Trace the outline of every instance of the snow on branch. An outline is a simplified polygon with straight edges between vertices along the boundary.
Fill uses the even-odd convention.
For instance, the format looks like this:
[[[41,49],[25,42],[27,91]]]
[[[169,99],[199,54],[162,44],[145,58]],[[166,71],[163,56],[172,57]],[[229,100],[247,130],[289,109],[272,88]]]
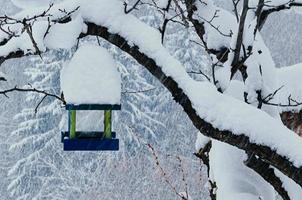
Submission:
[[[256,156],[251,154],[245,162],[246,166],[247,166],[255,171],[263,177],[266,181],[270,183],[282,198],[284,200],[290,200],[290,198],[287,191],[283,186],[283,182],[280,179],[275,173],[273,168],[271,168],[269,164],[256,157]]]
[[[281,11],[288,10],[295,7],[302,7],[302,1],[300,0],[280,0],[276,1],[270,1],[266,2],[266,1],[263,3],[264,9],[260,16],[261,16],[259,20],[259,25],[260,29],[262,28],[265,22],[269,15],[270,15],[273,13]]]
[[[132,15],[124,13],[124,6],[120,1],[106,0],[93,0],[88,4],[84,1],[79,1],[77,4],[72,1],[65,1],[52,7],[51,9],[60,7],[61,10],[73,10],[79,7],[78,12],[73,13],[60,27],[56,27],[56,32],[50,29],[51,39],[44,38],[48,25],[48,19],[40,19],[34,23],[36,24],[40,23],[46,26],[32,26],[33,35],[38,47],[43,46],[39,49],[42,53],[48,49],[60,48],[53,44],[57,38],[72,38],[75,44],[74,38],[96,35],[101,37],[130,55],[160,81],[171,93],[175,101],[179,103],[187,114],[194,125],[204,135],[237,147],[249,153],[254,154],[279,170],[302,187],[302,151],[302,141],[298,136],[270,116],[264,112],[231,97],[219,93],[213,85],[207,82],[198,82],[191,79],[180,62],[173,58],[161,44],[161,36],[158,31],[145,24]],[[33,45],[29,37],[23,37],[22,40],[14,41],[12,48],[11,41],[0,46],[0,59],[1,63],[8,59],[20,57],[32,54],[38,54]],[[30,52],[22,45],[28,41],[31,45]],[[57,15],[58,19],[63,16],[60,11]],[[282,142],[285,137],[287,141],[286,144]],[[23,27],[21,26],[19,32]]]

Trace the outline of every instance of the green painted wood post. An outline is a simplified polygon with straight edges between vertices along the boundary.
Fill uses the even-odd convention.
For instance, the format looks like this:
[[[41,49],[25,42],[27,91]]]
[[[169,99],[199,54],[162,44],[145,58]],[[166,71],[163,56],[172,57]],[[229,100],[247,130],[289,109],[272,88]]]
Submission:
[[[104,136],[106,139],[110,139],[112,138],[111,119],[112,111],[110,110],[105,110],[104,113]]]
[[[70,139],[75,139],[76,137],[76,110],[72,110],[70,111],[71,113],[71,119],[70,124],[71,122],[70,129]]]

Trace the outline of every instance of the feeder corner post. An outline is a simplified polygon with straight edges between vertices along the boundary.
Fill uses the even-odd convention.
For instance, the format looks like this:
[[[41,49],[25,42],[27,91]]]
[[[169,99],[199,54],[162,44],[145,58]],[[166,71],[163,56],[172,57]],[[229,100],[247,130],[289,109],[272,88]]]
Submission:
[[[104,138],[109,139],[113,138],[112,137],[112,120],[111,122],[112,118],[112,110],[105,110],[104,113]]]
[[[69,110],[69,129],[70,139],[75,139],[76,137],[76,110]]]

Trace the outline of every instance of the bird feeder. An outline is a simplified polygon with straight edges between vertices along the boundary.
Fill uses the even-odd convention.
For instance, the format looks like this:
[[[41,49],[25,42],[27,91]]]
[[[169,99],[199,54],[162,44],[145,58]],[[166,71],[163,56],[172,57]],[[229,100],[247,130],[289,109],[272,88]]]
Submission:
[[[106,49],[92,45],[86,45],[79,48],[69,63],[65,66],[61,72],[61,86],[65,101],[66,101],[66,109],[68,112],[68,130],[62,132],[62,140],[65,151],[117,151],[119,148],[119,141],[116,137],[116,133],[112,131],[112,110],[120,110],[121,108],[120,102],[121,94],[121,79],[115,63],[113,59]],[[95,110],[100,110],[104,111],[104,131],[77,131],[77,111],[82,111],[84,110],[88,111]]]

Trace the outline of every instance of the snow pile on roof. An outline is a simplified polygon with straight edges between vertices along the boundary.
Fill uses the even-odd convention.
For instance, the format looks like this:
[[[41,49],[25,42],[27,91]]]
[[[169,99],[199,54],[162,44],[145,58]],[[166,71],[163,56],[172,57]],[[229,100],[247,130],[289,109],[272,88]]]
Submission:
[[[92,45],[85,45],[79,48],[69,63],[62,69],[61,74],[61,87],[64,94],[65,99],[67,103],[78,104],[120,104],[121,94],[121,79],[115,63],[112,57],[107,50],[98,46]]]

